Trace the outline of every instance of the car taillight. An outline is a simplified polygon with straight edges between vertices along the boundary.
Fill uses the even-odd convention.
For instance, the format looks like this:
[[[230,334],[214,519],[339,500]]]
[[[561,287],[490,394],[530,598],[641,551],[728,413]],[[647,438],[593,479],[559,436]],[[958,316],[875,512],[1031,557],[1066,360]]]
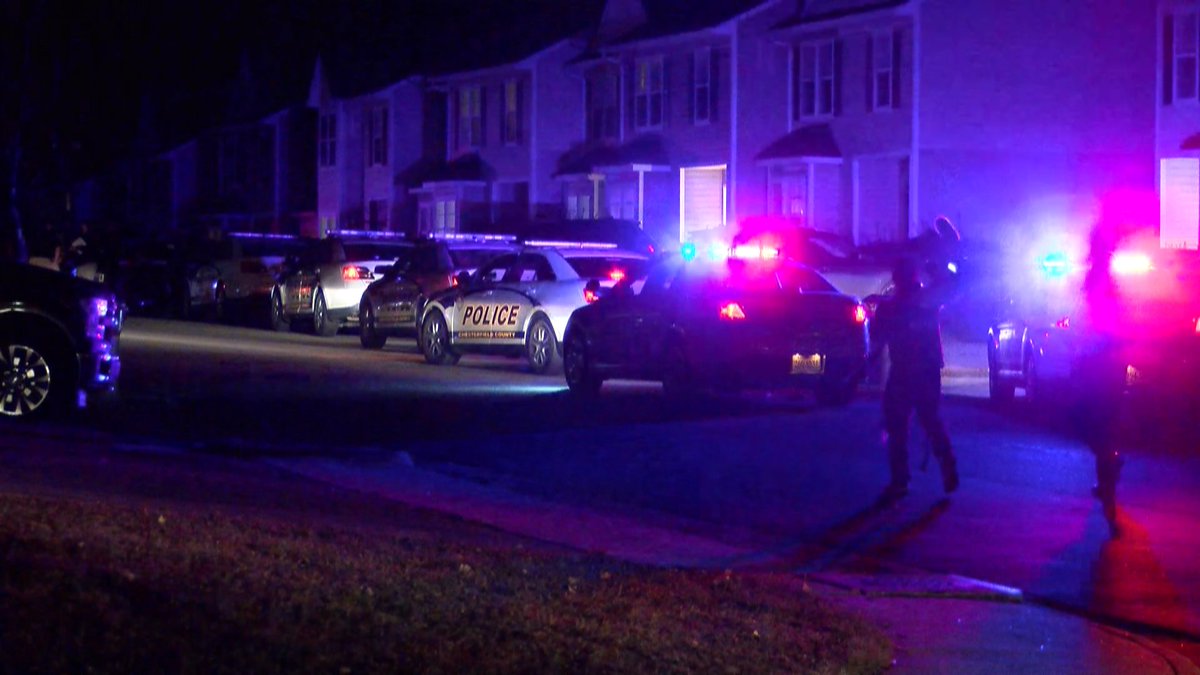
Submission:
[[[459,281],[457,277],[458,276],[451,276],[450,281],[450,287],[458,287],[459,285]]]
[[[865,306],[860,303],[853,308],[853,318],[856,324],[864,324],[867,320],[867,310]]]
[[[744,320],[746,317],[743,307],[737,302],[729,302],[722,305],[719,310],[720,319],[729,321]]]
[[[342,278],[345,280],[366,280],[371,279],[373,275],[369,269],[365,267],[353,265],[346,265],[342,267]]]
[[[583,296],[586,303],[590,304],[596,302],[600,297],[597,292],[590,288],[585,288],[583,292]]]
[[[268,272],[267,266],[261,261],[257,260],[243,260],[240,264],[240,271],[244,274],[262,274]]]
[[[610,280],[618,283],[624,279],[626,275],[625,271],[619,268],[615,268],[609,272],[609,276]]]

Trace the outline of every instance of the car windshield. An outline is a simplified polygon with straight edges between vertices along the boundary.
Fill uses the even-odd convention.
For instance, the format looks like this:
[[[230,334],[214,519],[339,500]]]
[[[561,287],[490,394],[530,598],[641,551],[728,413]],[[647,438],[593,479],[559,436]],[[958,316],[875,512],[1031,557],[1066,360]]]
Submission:
[[[450,255],[455,269],[462,270],[475,270],[506,251],[495,248],[455,248],[450,250]]]
[[[346,261],[384,260],[393,261],[406,256],[411,249],[412,245],[401,243],[361,242],[348,242],[343,245]]]

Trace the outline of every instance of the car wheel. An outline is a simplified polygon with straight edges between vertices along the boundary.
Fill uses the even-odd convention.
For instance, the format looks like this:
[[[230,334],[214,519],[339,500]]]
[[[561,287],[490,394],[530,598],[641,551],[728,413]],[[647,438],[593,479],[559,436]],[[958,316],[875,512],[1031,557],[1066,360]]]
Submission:
[[[843,407],[851,403],[857,392],[858,383],[854,378],[841,381],[830,379],[821,379],[815,391],[816,399],[819,404],[826,407]]]
[[[603,383],[603,379],[595,375],[592,365],[589,361],[589,356],[585,337],[580,331],[576,330],[566,334],[563,345],[563,365],[565,378],[570,391],[574,394],[590,397],[599,393]]]
[[[322,337],[330,337],[336,334],[338,329],[337,323],[330,318],[323,291],[318,290],[314,300],[313,315],[313,329],[315,334]]]
[[[17,337],[0,336],[0,417],[32,419],[42,417],[56,411],[66,411],[74,390],[74,378],[67,349],[39,331],[32,331]]]
[[[380,333],[376,324],[375,313],[373,307],[369,301],[364,300],[360,305],[359,315],[360,325],[360,344],[365,349],[379,350],[386,344],[387,336]]]
[[[669,402],[678,403],[685,402],[695,397],[696,393],[693,373],[682,345],[678,343],[674,343],[668,347],[664,360],[663,371],[663,392]]]
[[[273,293],[271,298],[270,307],[270,316],[269,323],[271,329],[277,332],[285,332],[291,330],[291,324],[290,319],[285,315],[281,293]]]
[[[436,365],[451,365],[459,361],[459,355],[451,350],[449,342],[449,334],[445,320],[440,311],[435,310],[428,313],[422,323],[419,339],[421,350],[427,362]]]
[[[994,352],[989,347],[988,370],[989,397],[993,402],[1004,403],[1011,401],[1014,397],[1015,387],[1014,383],[1002,380],[999,374]]]
[[[526,337],[526,357],[530,370],[537,375],[546,373],[556,366],[558,361],[557,356],[558,346],[557,341],[552,325],[544,315],[538,315],[530,324]]]

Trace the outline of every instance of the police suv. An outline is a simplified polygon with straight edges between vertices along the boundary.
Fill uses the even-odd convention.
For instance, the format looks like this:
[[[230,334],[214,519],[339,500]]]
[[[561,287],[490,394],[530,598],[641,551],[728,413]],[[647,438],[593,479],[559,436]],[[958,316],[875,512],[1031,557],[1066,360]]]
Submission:
[[[432,296],[421,314],[418,343],[427,361],[433,364],[454,364],[464,352],[490,353],[524,358],[533,372],[544,373],[558,364],[561,340],[571,313],[577,308],[599,298],[601,291],[623,280],[637,280],[643,277],[648,262],[645,255],[619,249],[615,244],[541,241],[530,241],[519,251],[503,255],[482,266],[473,276],[462,278],[458,286]]]
[[[1135,241],[1115,251],[1109,262],[1115,302],[1105,310],[1115,315],[1096,317],[1086,310],[1081,289],[1087,266],[1080,255],[1056,250],[1041,256],[1029,267],[1027,286],[1012,314],[990,327],[988,346],[989,389],[992,400],[1011,400],[1017,387],[1023,389],[1027,398],[1052,402],[1079,374],[1074,370],[1086,362],[1078,357],[1098,335],[1088,319],[1104,321],[1106,338],[1113,341],[1125,366],[1127,390],[1132,392],[1156,389],[1195,396],[1200,378],[1200,301],[1195,292],[1200,286],[1200,259],[1195,251],[1160,250],[1156,245]]]
[[[639,379],[663,382],[666,396],[681,400],[704,388],[813,388],[822,404],[841,405],[850,402],[862,377],[868,346],[866,308],[856,299],[839,292],[817,272],[804,265],[784,259],[775,247],[748,244],[735,246],[727,255],[697,255],[695,248],[685,245],[681,255],[665,257],[650,270],[643,284],[620,282],[598,302],[574,311],[567,326],[563,348],[565,378],[572,393],[595,395],[606,378]]]

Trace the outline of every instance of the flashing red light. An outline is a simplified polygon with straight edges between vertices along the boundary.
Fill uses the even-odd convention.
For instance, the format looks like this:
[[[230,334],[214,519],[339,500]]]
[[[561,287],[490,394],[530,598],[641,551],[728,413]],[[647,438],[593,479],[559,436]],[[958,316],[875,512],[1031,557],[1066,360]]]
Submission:
[[[730,254],[733,258],[745,260],[774,260],[780,258],[780,250],[776,247],[757,244],[741,244],[733,247]]]
[[[458,276],[451,276],[450,281],[450,287],[458,287],[459,285],[459,281],[457,277]]]
[[[860,324],[864,324],[867,320],[867,310],[865,306],[861,304],[859,304],[854,307],[853,316],[855,323]]]
[[[746,317],[743,307],[738,302],[729,302],[724,304],[720,308],[719,313],[720,319],[729,321],[744,320]]]
[[[342,269],[342,276],[343,280],[365,280],[371,278],[371,273],[367,268],[353,265],[345,265]]]
[[[1070,329],[1070,316],[1064,316],[1055,322],[1055,327],[1061,329]]]
[[[618,268],[614,268],[609,274],[609,278],[614,282],[620,283],[626,276],[625,271]]]
[[[583,296],[586,303],[590,304],[595,302],[600,299],[599,294],[595,291],[589,288],[585,288],[583,292]]]

